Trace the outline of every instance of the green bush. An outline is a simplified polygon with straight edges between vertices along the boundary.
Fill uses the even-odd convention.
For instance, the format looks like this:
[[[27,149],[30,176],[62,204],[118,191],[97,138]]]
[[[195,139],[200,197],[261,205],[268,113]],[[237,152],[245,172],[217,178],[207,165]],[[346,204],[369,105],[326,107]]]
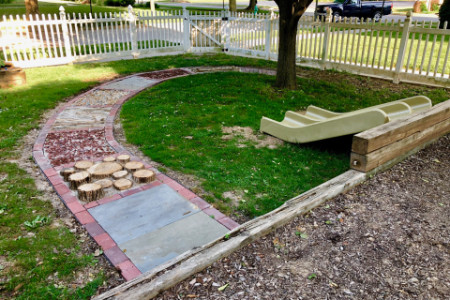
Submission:
[[[420,11],[423,12],[428,12],[428,9],[425,2],[421,2],[420,5]]]
[[[108,6],[122,6],[127,7],[129,5],[134,5],[135,1],[136,0],[105,0],[104,4]]]
[[[443,5],[442,3],[441,7],[439,11],[440,27],[441,28],[445,27],[444,26],[444,23],[447,22],[447,29],[450,29],[450,0],[444,0]]]
[[[8,4],[13,2],[15,0],[0,0],[0,4]]]

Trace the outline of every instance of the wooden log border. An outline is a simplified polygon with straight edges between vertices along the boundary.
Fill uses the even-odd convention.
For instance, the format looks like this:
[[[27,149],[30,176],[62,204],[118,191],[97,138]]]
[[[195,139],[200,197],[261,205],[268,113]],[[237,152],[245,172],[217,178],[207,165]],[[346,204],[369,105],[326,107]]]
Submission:
[[[361,183],[376,173],[386,169],[418,151],[447,133],[450,125],[450,120],[448,115],[450,100],[435,106],[432,110],[418,114],[406,120],[391,123],[366,131],[360,134],[371,134],[377,139],[382,141],[377,150],[382,149],[398,142],[406,148],[402,148],[397,144],[396,157],[389,156],[366,173],[355,170],[350,170],[302,194],[291,199],[275,210],[245,223],[234,229],[227,235],[201,247],[186,252],[146,273],[139,277],[114,288],[94,298],[97,299],[150,299],[156,296],[161,292],[171,287],[211,265],[218,260],[225,257],[278,228],[288,223],[298,216],[305,213],[314,208]],[[372,134],[374,130],[380,130],[382,126],[386,129],[387,135],[391,137],[391,141],[387,144],[384,139]],[[437,110],[444,111],[441,117],[428,117]],[[407,132],[399,133],[400,127]],[[392,142],[392,136],[399,136],[400,138],[394,138]],[[422,138],[418,138],[417,134],[422,134]],[[420,125],[420,129],[413,128]],[[366,145],[372,145],[369,141]],[[400,143],[404,140],[409,142]]]
[[[397,160],[402,156],[404,159],[406,153],[410,154],[417,151],[430,142],[450,132],[450,99],[434,106],[429,110],[416,114],[406,119],[394,121],[368,130],[354,136],[352,146],[352,151],[350,160],[352,169],[364,172],[368,172],[386,164],[393,160]]]

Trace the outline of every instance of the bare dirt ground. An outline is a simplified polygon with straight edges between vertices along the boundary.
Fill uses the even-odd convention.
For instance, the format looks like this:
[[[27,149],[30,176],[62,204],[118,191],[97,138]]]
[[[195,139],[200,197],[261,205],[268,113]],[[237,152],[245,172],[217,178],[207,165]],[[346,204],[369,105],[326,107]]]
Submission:
[[[376,176],[359,186],[286,225],[258,241],[215,263],[210,267],[160,295],[158,299],[372,299],[448,299],[450,287],[450,134],[407,160]]]

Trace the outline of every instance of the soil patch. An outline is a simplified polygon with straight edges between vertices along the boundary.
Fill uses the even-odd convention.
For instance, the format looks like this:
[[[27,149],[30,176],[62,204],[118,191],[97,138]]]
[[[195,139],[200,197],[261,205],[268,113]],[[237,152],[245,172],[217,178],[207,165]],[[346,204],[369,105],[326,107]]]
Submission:
[[[450,134],[406,160],[348,192],[337,197],[306,215],[302,216],[252,244],[215,263],[210,267],[161,294],[158,299],[389,299],[446,299],[450,293],[450,249],[449,245],[450,227],[450,155]]]
[[[242,127],[238,126],[228,127],[223,126],[222,131],[225,135],[221,136],[223,140],[230,140],[237,137],[239,142],[238,146],[245,147],[247,146],[243,143],[246,141],[250,141],[255,144],[255,148],[259,148],[266,147],[270,149],[275,149],[279,146],[284,144],[284,142],[277,138],[267,135],[261,133],[256,135],[251,127]]]

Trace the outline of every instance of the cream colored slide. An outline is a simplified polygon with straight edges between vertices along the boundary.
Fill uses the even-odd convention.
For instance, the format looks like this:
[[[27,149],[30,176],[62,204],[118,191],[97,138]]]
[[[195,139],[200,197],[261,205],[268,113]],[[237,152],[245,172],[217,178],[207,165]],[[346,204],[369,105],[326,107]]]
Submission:
[[[430,99],[424,96],[414,96],[416,97],[407,98],[346,113],[337,113],[314,106],[310,105],[304,113],[299,113],[292,111],[287,111],[284,119],[280,122],[264,117],[261,120],[260,132],[261,131],[291,143],[306,143],[361,132],[396,119],[400,119],[431,108],[432,104]]]

